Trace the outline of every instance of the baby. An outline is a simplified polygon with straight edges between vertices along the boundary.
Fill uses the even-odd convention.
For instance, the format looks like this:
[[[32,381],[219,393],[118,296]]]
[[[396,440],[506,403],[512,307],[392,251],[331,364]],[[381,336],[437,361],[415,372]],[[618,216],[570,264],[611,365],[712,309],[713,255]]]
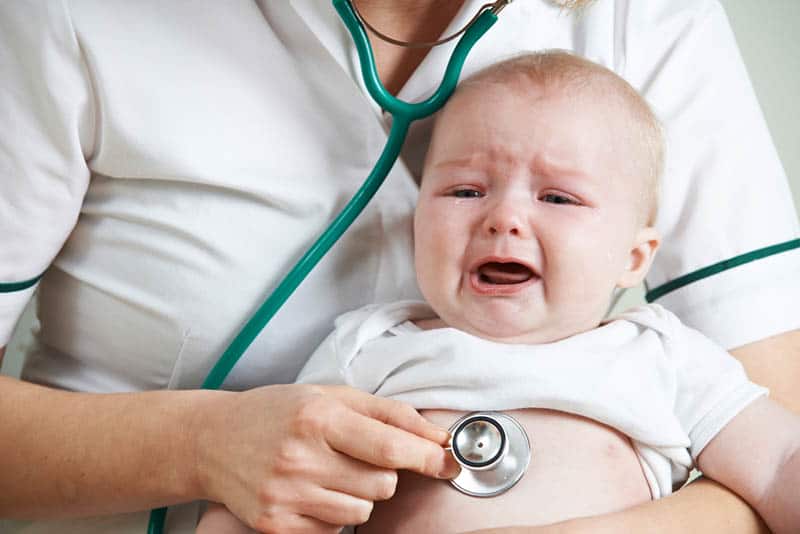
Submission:
[[[469,410],[503,410],[517,418],[530,436],[533,452],[529,471],[512,490],[496,498],[478,499],[461,494],[445,483],[403,472],[394,498],[376,504],[371,518],[357,533],[454,532],[513,525],[535,525],[615,511],[668,494],[681,485],[694,465],[747,500],[775,532],[800,532],[800,508],[795,501],[800,478],[800,419],[765,397],[766,390],[748,381],[740,363],[658,305],[644,306],[603,322],[615,289],[635,286],[643,280],[660,242],[654,223],[663,145],[660,128],[648,106],[626,82],[607,69],[565,53],[551,52],[522,56],[488,68],[463,83],[438,118],[425,167],[415,219],[416,272],[426,302],[402,302],[371,306],[340,316],[335,329],[301,371],[298,382],[346,385],[411,403],[444,428]],[[197,532],[249,532],[216,506],[202,519]]]

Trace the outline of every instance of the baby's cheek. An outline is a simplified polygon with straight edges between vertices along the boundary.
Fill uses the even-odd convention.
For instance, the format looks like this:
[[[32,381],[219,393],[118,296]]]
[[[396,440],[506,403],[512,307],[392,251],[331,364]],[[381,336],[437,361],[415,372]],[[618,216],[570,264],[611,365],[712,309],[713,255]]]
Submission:
[[[566,241],[557,261],[551,262],[548,266],[547,294],[550,299],[556,301],[571,317],[596,315],[596,310],[603,310],[599,313],[605,313],[605,307],[616,280],[615,274],[617,270],[619,261],[617,252],[591,235],[573,236]]]

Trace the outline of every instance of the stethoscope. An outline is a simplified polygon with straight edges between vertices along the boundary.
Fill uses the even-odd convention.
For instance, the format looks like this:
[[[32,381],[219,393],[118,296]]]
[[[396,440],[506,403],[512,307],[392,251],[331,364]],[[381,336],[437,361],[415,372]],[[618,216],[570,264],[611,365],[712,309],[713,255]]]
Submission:
[[[475,412],[463,416],[450,427],[451,440],[449,446],[455,459],[462,468],[458,476],[450,481],[453,486],[461,492],[474,497],[493,497],[508,491],[522,478],[528,467],[531,457],[531,447],[527,434],[521,424],[508,414],[497,412]]]
[[[386,144],[373,169],[361,187],[314,244],[310,247],[238,333],[211,370],[201,387],[205,389],[218,389],[248,347],[303,280],[358,216],[380,187],[397,159],[411,122],[430,116],[442,107],[454,90],[467,55],[474,45],[497,20],[497,14],[513,0],[499,0],[483,5],[464,29],[449,37],[432,43],[407,43],[389,38],[369,26],[379,37],[404,46],[434,46],[461,36],[450,58],[440,85],[433,95],[420,103],[409,103],[397,99],[386,90],[379,78],[370,43],[363,25],[364,20],[349,0],[333,0],[333,5],[349,31],[357,49],[364,83],[370,95],[382,109],[392,115],[392,124]],[[511,447],[513,432],[509,432],[506,417],[501,414],[485,414],[484,427],[468,424],[457,432],[450,431],[454,439],[452,449],[457,460],[464,468],[459,478],[467,471],[488,472],[505,463],[497,458],[515,458]],[[147,534],[161,534],[163,530],[167,509],[162,508],[151,511]],[[465,440],[480,428],[488,430],[487,436],[503,436],[500,441],[485,439],[482,446],[470,447]],[[477,496],[480,492],[480,484],[464,480],[464,492]],[[481,449],[491,447],[494,452],[489,463],[476,458]],[[498,444],[504,444],[496,452],[494,447]]]

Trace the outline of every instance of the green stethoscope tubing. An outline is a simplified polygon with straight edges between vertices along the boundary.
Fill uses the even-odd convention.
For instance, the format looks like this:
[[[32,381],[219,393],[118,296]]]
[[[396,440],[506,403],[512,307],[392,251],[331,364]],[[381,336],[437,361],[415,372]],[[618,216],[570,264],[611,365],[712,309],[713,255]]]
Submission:
[[[397,158],[411,122],[434,113],[443,105],[454,89],[467,54],[475,43],[496,21],[497,16],[489,11],[484,12],[461,38],[449,62],[439,89],[426,101],[414,104],[398,100],[386,91],[379,79],[368,39],[348,0],[333,0],[333,4],[350,32],[357,47],[365,84],[373,99],[394,118],[386,145],[373,170],[359,190],[317,241],[303,256],[237,335],[212,369],[202,385],[204,389],[218,389],[246,349],[307,275],[356,218],[380,187]],[[692,272],[648,291],[646,297],[649,302],[691,283],[743,264],[800,247],[800,238],[755,250]],[[151,512],[148,534],[162,533],[168,508],[159,508]],[[0,284],[0,293],[16,292],[32,287],[41,279],[41,275],[25,281]]]
[[[365,31],[355,14],[349,0],[333,0],[333,4],[350,32],[356,45],[365,84],[371,96],[381,107],[392,115],[392,124],[386,144],[373,169],[363,184],[330,225],[294,266],[236,336],[211,370],[202,385],[203,389],[218,389],[248,347],[303,280],[353,222],[376,193],[398,158],[410,124],[415,120],[429,116],[442,107],[454,90],[467,55],[475,43],[497,20],[497,16],[490,11],[485,11],[466,31],[457,44],[448,63],[442,82],[436,92],[425,101],[418,103],[407,103],[392,96],[384,87],[378,76],[371,47]],[[161,508],[151,511],[147,534],[159,534],[163,532],[167,508]]]
[[[661,297],[684,286],[703,279],[750,262],[795,249],[800,247],[800,238],[765,247],[719,262],[684,275],[646,292],[645,296],[646,302],[652,302]]]

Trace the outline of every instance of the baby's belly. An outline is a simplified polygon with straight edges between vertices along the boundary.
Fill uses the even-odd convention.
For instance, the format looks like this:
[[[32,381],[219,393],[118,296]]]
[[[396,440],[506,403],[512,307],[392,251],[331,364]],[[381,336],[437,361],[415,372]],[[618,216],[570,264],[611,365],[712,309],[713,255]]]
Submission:
[[[446,481],[433,480],[408,472],[400,472],[397,494],[389,501],[376,503],[370,521],[358,529],[358,534],[383,533],[452,533],[499,526],[545,524],[581,516],[602,514],[626,508],[651,499],[651,495],[640,465],[629,439],[618,431],[585,418],[555,411],[536,409],[507,411],[525,427],[531,442],[532,456],[528,471],[516,486],[504,494],[491,498],[475,498],[460,493]],[[429,419],[447,429],[463,412],[430,410],[421,412]]]

